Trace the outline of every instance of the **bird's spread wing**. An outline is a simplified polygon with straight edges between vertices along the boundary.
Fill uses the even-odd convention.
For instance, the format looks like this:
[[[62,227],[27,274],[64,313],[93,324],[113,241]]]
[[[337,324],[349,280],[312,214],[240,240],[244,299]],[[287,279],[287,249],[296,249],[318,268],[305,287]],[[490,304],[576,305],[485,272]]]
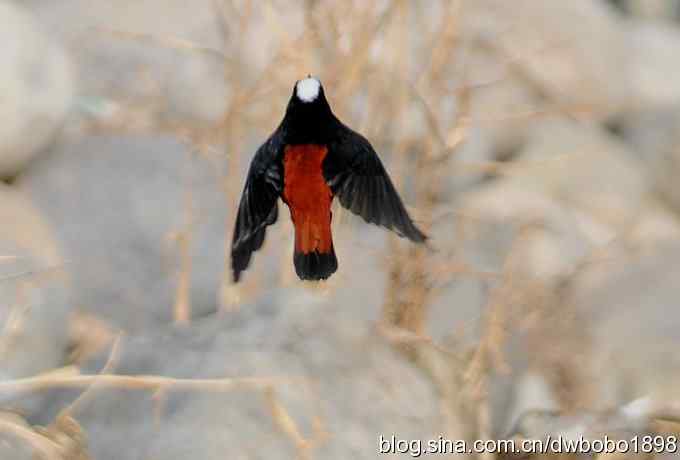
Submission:
[[[423,242],[428,238],[415,225],[404,207],[401,200],[377,154],[367,139],[342,124],[337,138],[329,144],[329,152],[324,163],[324,176],[334,195],[338,197],[342,206],[361,217],[366,221],[394,231],[398,234],[415,242]]]
[[[231,251],[231,259],[234,281],[238,282],[242,271],[248,267],[253,252],[261,248],[264,241],[267,226],[275,223],[278,217],[278,210],[277,201],[282,192],[283,186],[283,178],[281,162],[282,143],[278,134],[274,133],[257,151],[251,163],[239,206],[234,230]]]

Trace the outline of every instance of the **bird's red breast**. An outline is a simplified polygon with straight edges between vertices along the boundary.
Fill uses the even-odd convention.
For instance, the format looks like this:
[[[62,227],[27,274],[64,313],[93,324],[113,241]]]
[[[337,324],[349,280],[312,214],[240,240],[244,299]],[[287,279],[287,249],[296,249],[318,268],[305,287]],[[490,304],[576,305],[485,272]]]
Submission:
[[[332,193],[324,178],[322,171],[322,163],[328,152],[326,146],[311,144],[291,145],[285,147],[283,160],[284,166],[284,181],[283,198],[290,209],[291,217],[295,227],[295,252],[306,254],[316,251],[321,254],[332,252],[331,217],[331,204],[333,197]]]

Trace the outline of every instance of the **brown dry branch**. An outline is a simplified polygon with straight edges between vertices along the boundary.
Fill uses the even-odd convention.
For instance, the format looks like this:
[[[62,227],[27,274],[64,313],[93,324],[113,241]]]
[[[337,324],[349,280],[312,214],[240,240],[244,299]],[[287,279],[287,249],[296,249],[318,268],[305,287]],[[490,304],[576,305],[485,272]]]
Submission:
[[[80,364],[97,355],[101,352],[109,347],[122,332],[91,314],[78,312],[71,315],[69,322],[69,334],[71,345],[67,363]]]
[[[314,418],[314,435],[310,438],[304,437],[298,425],[277,396],[274,387],[269,387],[265,389],[265,395],[271,415],[279,430],[291,439],[297,450],[299,460],[308,460],[312,458],[312,453],[314,449],[324,442],[327,436],[318,417]]]
[[[508,328],[518,323],[511,319],[516,307],[525,303],[531,305],[533,293],[530,282],[517,275],[517,267],[521,264],[522,246],[525,240],[530,237],[535,227],[533,222],[520,227],[503,264],[502,274],[498,283],[491,290],[484,315],[482,336],[468,362],[463,375],[461,392],[466,396],[460,399],[462,410],[476,413],[477,429],[475,437],[479,439],[492,439],[492,417],[488,391],[490,376],[494,373],[506,374],[512,371],[504,356],[503,350],[508,336]],[[495,454],[487,452],[480,454],[480,458],[495,459]]]
[[[42,434],[38,433],[22,420],[17,417],[9,417],[4,414],[0,413],[0,433],[7,433],[25,442],[38,454],[45,460],[66,460],[61,454],[60,446],[58,444]]]
[[[81,407],[87,404],[92,398],[97,386],[97,381],[89,387],[75,400],[71,404],[60,411],[56,418],[57,421],[66,417],[70,417]],[[120,355],[120,346],[122,334],[119,334],[114,341],[108,358],[99,375],[103,375],[110,374],[115,368],[118,362]]]
[[[393,264],[389,271],[387,297],[383,310],[383,317],[387,322],[419,334],[424,333],[427,314],[425,310],[430,298],[432,288],[426,267],[431,262],[431,258],[424,248],[410,247],[404,252],[396,250],[411,262],[406,264],[401,260]],[[422,147],[423,154],[419,159],[415,176],[417,178],[418,200],[417,207],[420,211],[420,217],[425,222],[424,229],[428,231],[435,215],[435,207],[444,201],[443,182],[446,162],[455,150],[447,145],[445,136],[441,132],[433,110],[415,88],[413,92],[415,98],[422,106],[432,135],[437,142],[436,146],[424,139]],[[466,104],[460,106],[465,109]]]
[[[6,276],[0,278],[0,282],[8,282],[13,281],[17,284],[15,285],[16,299],[14,305],[9,307],[9,313],[0,331],[0,359],[7,355],[14,344],[17,338],[22,332],[26,318],[30,314],[31,306],[28,301],[29,297],[28,295],[29,291],[42,281],[51,277],[61,275],[64,265],[69,262],[64,262],[59,264],[41,269],[29,270]],[[4,256],[6,260],[15,260],[19,257],[11,256]]]
[[[182,227],[180,231],[171,233],[170,238],[177,244],[179,255],[179,266],[176,292],[173,310],[173,316],[175,324],[180,325],[186,325],[190,323],[191,317],[191,290],[192,256],[191,252],[194,232],[196,225],[196,220],[193,193],[189,182],[195,154],[192,151],[189,155],[187,166],[187,171],[184,189],[184,194],[182,207],[183,221]]]
[[[69,450],[76,449],[83,460],[87,458],[84,453],[83,442],[84,436],[72,415],[81,407],[91,401],[97,390],[109,388],[152,391],[154,403],[154,418],[158,424],[161,418],[167,394],[172,391],[194,391],[222,393],[240,389],[250,389],[264,392],[269,395],[277,384],[308,383],[307,379],[287,377],[265,377],[210,379],[179,379],[157,376],[127,376],[105,374],[115,367],[119,352],[119,339],[112,348],[111,354],[100,375],[69,375],[65,373],[52,373],[36,377],[0,382],[0,392],[27,393],[57,388],[84,388],[85,390],[73,403],[59,413],[52,424],[40,434],[33,431],[28,428],[6,423],[0,417],[0,431],[8,431],[28,441],[37,450],[44,453],[47,460],[69,460],[76,457],[60,455],[65,447],[51,443],[49,438],[53,436],[58,437]],[[309,458],[307,454],[302,455],[324,439],[321,421],[316,416],[315,425],[318,432],[310,442],[299,436],[294,438],[303,458]],[[283,407],[279,404],[272,407],[272,415],[279,426],[287,428],[283,431],[290,436],[296,432],[289,429],[296,426]],[[65,433],[64,426],[72,428]]]
[[[352,48],[338,60],[331,62],[327,74],[336,77],[330,82],[337,83],[337,89],[335,99],[338,112],[343,113],[346,109],[345,105],[350,99],[350,95],[356,93],[363,81],[364,72],[369,66],[371,45],[379,35],[391,22],[401,5],[410,5],[402,0],[390,3],[383,13],[377,14],[372,10],[377,6],[373,3],[369,2],[358,3],[364,8],[355,12],[355,17],[360,19],[352,22],[355,28],[351,36],[355,37],[352,43]]]
[[[98,388],[110,388],[136,390],[163,391],[203,391],[220,393],[232,391],[238,389],[264,389],[279,384],[287,384],[305,380],[301,378],[285,377],[265,377],[206,379],[181,379],[152,375],[94,375],[54,376],[46,375],[0,382],[0,393],[29,393],[43,391],[51,389],[86,388],[96,383]]]
[[[49,427],[32,426],[22,417],[17,414],[9,412],[0,412],[0,434],[4,434],[24,442],[38,458],[45,460],[89,460],[90,457],[87,452],[87,444],[83,431],[77,421],[67,416],[59,419]]]
[[[393,325],[382,322],[376,324],[375,329],[378,334],[388,342],[394,345],[401,346],[405,345],[412,346],[425,346],[429,347],[443,355],[452,356],[458,356],[453,350],[448,349],[435,341],[431,337],[414,333],[408,330],[395,327]]]
[[[30,309],[30,305],[23,302],[19,302],[9,308],[9,314],[2,329],[0,331],[0,359],[7,355],[15,342],[23,327],[24,320]]]
[[[191,303],[190,299],[191,279],[191,252],[190,254],[191,245],[192,229],[185,228],[183,231],[171,234],[171,238],[178,248],[180,263],[179,261],[178,280],[176,290],[175,300],[173,308],[173,318],[176,325],[184,326],[190,324],[191,314]]]
[[[35,432],[50,440],[58,445],[61,456],[60,458],[64,460],[91,460],[88,450],[86,436],[80,424],[72,417],[67,416],[56,419],[50,426],[46,427],[37,426],[33,427]]]
[[[115,388],[146,390],[153,392],[157,420],[162,412],[162,405],[169,391],[194,391],[225,392],[243,388],[259,390],[269,390],[278,384],[305,381],[304,379],[287,377],[232,378],[216,379],[179,379],[157,376],[133,376],[113,375],[109,374],[116,366],[119,358],[121,335],[119,335],[113,345],[106,363],[98,375],[82,375],[64,372],[44,374],[40,376],[0,382],[0,392],[21,393],[28,393],[57,388],[84,388],[85,390],[77,399],[59,413],[55,419],[56,425],[70,418],[81,407],[91,401],[98,389]],[[77,372],[72,366],[71,370]]]
[[[62,273],[66,265],[72,262],[68,260],[64,260],[57,264],[41,268],[23,271],[1,277],[0,278],[0,283],[3,282],[11,281],[27,277],[34,277],[38,278],[44,276],[50,276],[56,273]]]
[[[423,73],[417,84],[409,85],[411,102],[418,104],[426,120],[429,135],[421,140],[419,148],[420,155],[416,163],[416,173],[417,208],[425,230],[429,231],[435,218],[437,207],[445,201],[444,186],[450,159],[466,139],[469,126],[467,115],[470,111],[472,87],[465,86],[457,92],[458,111],[454,122],[446,129],[440,116],[445,100],[441,95],[444,91],[445,69],[458,48],[457,20],[462,10],[460,2],[450,2],[446,11],[446,17],[433,41],[428,73]],[[387,297],[383,309],[383,318],[399,328],[404,328],[421,335],[424,331],[427,316],[426,309],[434,292],[433,282],[427,268],[433,264],[433,255],[420,248],[409,247],[406,251],[400,250],[393,240],[390,248],[393,253],[402,254],[401,261],[398,257],[389,269]],[[425,95],[420,88],[426,84],[440,94]],[[436,106],[428,101],[439,101]],[[402,263],[407,258],[410,264]]]
[[[213,48],[198,45],[191,41],[177,37],[167,36],[161,36],[131,31],[127,31],[100,27],[93,27],[88,31],[103,35],[106,35],[121,39],[137,41],[173,49],[186,51],[205,54],[227,62],[231,62],[231,58],[222,52]]]

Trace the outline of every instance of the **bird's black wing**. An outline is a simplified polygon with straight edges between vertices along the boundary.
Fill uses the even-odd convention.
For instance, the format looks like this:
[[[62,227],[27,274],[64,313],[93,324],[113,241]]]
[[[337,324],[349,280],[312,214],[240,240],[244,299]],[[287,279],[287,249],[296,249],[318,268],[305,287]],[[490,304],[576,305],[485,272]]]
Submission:
[[[239,206],[233,236],[231,250],[231,261],[234,281],[238,283],[242,271],[248,267],[253,252],[261,248],[265,238],[266,227],[276,222],[278,215],[278,208],[277,201],[283,191],[283,171],[281,158],[283,147],[280,134],[276,131],[257,151],[251,163]]]
[[[374,149],[366,138],[338,122],[337,134],[329,144],[329,151],[323,165],[324,177],[334,195],[338,197],[342,206],[361,217],[367,222],[384,227],[415,242],[424,242],[427,238],[425,234],[417,228],[408,214],[389,176]]]

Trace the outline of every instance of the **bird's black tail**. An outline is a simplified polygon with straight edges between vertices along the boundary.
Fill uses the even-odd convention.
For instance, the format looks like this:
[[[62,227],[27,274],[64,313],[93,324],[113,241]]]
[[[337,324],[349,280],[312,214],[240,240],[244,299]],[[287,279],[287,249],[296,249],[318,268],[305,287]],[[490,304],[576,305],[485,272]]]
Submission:
[[[298,277],[303,280],[324,280],[330,277],[338,268],[338,263],[332,244],[329,252],[321,253],[316,250],[306,253],[296,251],[294,254],[294,264]]]

